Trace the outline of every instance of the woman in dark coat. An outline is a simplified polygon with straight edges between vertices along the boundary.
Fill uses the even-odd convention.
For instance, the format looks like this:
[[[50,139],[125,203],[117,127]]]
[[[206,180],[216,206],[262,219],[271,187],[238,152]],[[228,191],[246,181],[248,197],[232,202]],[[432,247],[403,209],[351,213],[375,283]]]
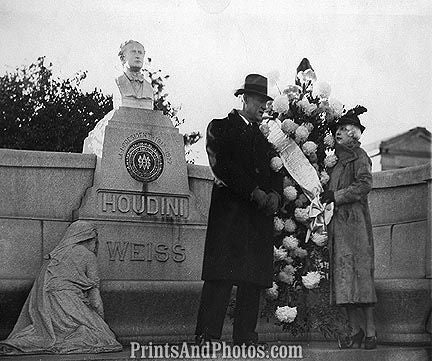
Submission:
[[[375,324],[373,312],[376,301],[374,282],[374,250],[372,229],[367,196],[372,187],[371,161],[365,151],[361,148],[358,140],[365,128],[361,125],[358,115],[367,110],[359,105],[345,114],[336,125],[336,145],[335,150],[338,160],[331,173],[328,190],[324,192],[321,198],[323,202],[335,202],[335,212],[329,227],[329,244],[331,253],[332,285],[331,303],[345,307],[352,333],[339,343],[340,348],[360,347],[364,339],[366,349],[376,348],[376,339]]]

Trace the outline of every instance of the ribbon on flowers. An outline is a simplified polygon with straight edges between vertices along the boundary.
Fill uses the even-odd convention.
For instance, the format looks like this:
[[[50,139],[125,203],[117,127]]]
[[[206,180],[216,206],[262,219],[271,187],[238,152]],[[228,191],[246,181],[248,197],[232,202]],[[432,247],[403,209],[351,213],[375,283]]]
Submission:
[[[311,200],[317,197],[323,191],[319,178],[315,169],[311,164],[295,141],[284,134],[280,128],[280,124],[273,120],[268,122],[270,132],[267,139],[271,143],[272,143],[279,154],[284,166],[293,179],[298,183],[307,197]]]
[[[285,135],[282,131],[278,122],[271,119],[268,123],[269,128],[268,141],[273,144],[281,159],[284,166],[293,179],[299,184],[305,194],[311,202],[308,208],[310,221],[305,241],[308,241],[312,233],[326,234],[326,226],[330,221],[333,214],[333,207],[325,206],[319,201],[319,195],[323,190],[318,176],[316,171],[295,141]]]
[[[333,203],[327,204],[322,204],[317,195],[311,202],[309,206],[308,205],[308,210],[310,221],[305,239],[305,243],[307,243],[312,233],[316,233],[322,235],[327,235],[327,226],[331,219],[333,214],[334,205]]]

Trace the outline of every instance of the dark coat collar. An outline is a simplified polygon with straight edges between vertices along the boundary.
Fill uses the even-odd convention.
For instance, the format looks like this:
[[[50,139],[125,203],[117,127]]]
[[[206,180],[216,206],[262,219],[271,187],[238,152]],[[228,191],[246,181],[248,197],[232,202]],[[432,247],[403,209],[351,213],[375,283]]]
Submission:
[[[248,126],[240,115],[238,111],[239,110],[234,109],[228,114],[228,118],[231,122],[233,127],[237,128],[244,131],[244,130],[248,129]]]
[[[335,146],[335,153],[338,158],[338,162],[340,162],[345,165],[346,164],[357,159],[358,159],[358,157],[357,150],[358,150],[360,146],[360,142],[356,141],[350,146],[343,145],[337,144]]]

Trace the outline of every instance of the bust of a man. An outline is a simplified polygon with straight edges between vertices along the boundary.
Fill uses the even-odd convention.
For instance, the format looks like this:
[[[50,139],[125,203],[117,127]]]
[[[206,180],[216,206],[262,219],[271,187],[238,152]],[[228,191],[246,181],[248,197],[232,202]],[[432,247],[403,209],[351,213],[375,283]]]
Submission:
[[[121,44],[119,53],[118,54],[123,66],[123,74],[116,78],[116,83],[120,93],[120,106],[147,109],[153,109],[153,90],[151,84],[145,80],[141,70],[144,64],[145,50],[142,44],[133,40],[129,40]]]

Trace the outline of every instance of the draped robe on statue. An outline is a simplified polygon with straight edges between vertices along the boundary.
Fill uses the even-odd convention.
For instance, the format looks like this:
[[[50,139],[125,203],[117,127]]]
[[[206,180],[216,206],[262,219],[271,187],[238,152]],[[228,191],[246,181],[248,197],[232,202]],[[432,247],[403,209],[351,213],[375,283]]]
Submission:
[[[60,243],[49,255],[49,260],[43,265],[39,274],[35,281],[15,326],[8,338],[0,343],[0,349],[4,348],[3,352],[14,354],[25,353],[93,353],[118,351],[123,348],[117,341],[114,334],[101,316],[103,309],[100,299],[99,292],[94,292],[99,286],[99,281],[95,254],[79,243],[97,236],[95,228],[90,222],[78,221],[70,225]]]

